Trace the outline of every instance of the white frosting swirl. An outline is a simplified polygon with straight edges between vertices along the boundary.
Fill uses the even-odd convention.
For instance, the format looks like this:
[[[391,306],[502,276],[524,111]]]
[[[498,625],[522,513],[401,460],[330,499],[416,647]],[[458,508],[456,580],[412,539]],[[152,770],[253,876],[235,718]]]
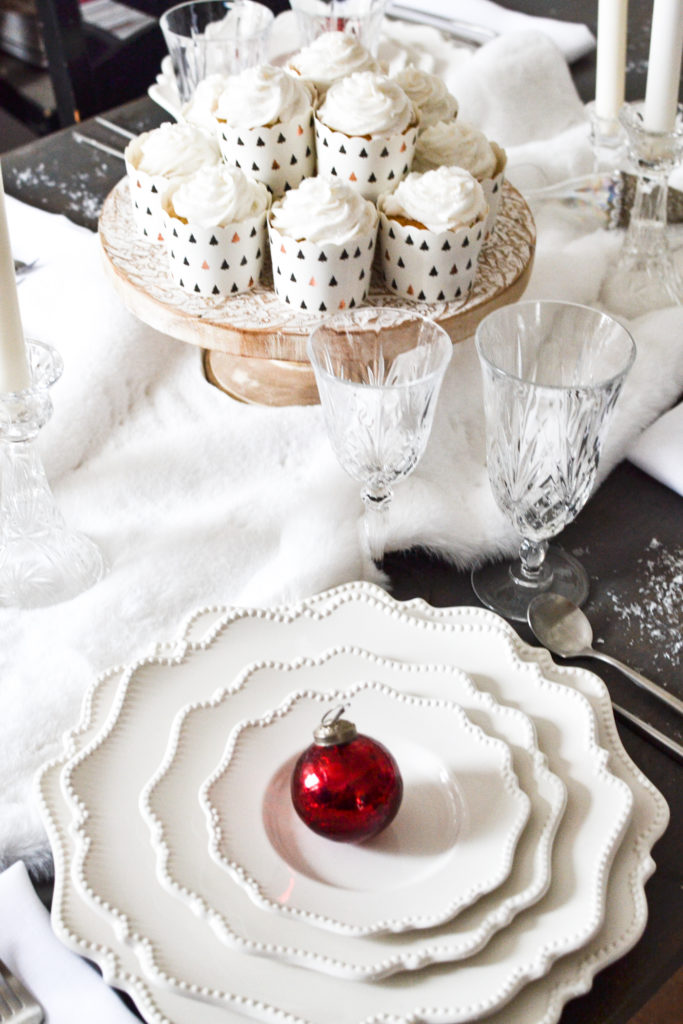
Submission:
[[[227,225],[254,217],[266,210],[269,204],[269,192],[262,183],[251,180],[237,167],[222,163],[217,165],[202,167],[189,177],[171,188],[164,200],[164,205],[170,214],[185,219],[188,223],[207,228]]]
[[[125,151],[125,157],[132,166],[150,175],[173,179],[186,177],[202,166],[216,164],[222,159],[217,141],[208,133],[198,126],[187,122],[172,123],[164,122],[161,126],[137,137],[128,144]]]
[[[227,76],[221,73],[214,73],[199,82],[190,98],[181,109],[181,114],[185,121],[198,125],[213,134],[216,128],[215,112],[218,98],[225,87]]]
[[[310,80],[322,91],[338,79],[357,71],[379,71],[379,66],[367,49],[350,33],[342,32],[324,32],[309,45],[293,56],[289,62],[289,67],[304,78]]]
[[[372,233],[377,221],[377,213],[374,204],[342,182],[334,182],[318,177],[303,179],[297,189],[290,190],[272,206],[271,224],[279,233],[297,240],[306,239],[320,244],[331,243],[341,245],[357,237]]]
[[[380,205],[387,216],[400,216],[419,223],[436,233],[468,226],[485,217],[489,209],[482,187],[473,176],[462,168],[453,166],[444,166],[423,174],[412,173],[400,182],[395,191],[381,198]]]
[[[368,71],[353,74],[337,81],[329,89],[318,111],[318,118],[330,128],[352,136],[401,134],[415,119],[415,111],[410,100],[397,82],[383,75]]]
[[[463,167],[480,180],[494,176],[497,165],[497,157],[490,143],[482,132],[467,123],[458,121],[440,122],[427,128],[418,138],[413,163],[413,169],[423,171],[444,165],[453,165]]]
[[[398,83],[411,100],[420,113],[420,130],[424,131],[427,127],[440,121],[448,121],[454,119],[458,112],[458,103],[454,96],[449,92],[443,79],[419,68],[410,66],[401,71],[395,76]]]
[[[310,109],[311,105],[311,95],[304,84],[281,68],[268,65],[258,65],[247,69],[226,79],[225,87],[218,98],[215,116],[235,128],[253,128],[288,121]]]

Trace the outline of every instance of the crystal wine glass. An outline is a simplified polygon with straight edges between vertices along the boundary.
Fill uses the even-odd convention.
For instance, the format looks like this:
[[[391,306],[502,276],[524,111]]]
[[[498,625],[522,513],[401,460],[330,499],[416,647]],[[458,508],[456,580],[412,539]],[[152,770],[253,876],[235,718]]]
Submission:
[[[581,604],[588,596],[588,576],[579,562],[559,547],[547,545],[579,512],[591,493],[610,416],[635,355],[635,345],[628,331],[613,318],[597,310],[565,302],[545,300],[518,303],[496,310],[481,322],[474,337],[482,369],[487,442],[488,473],[495,500],[522,538],[518,560],[485,565],[472,571],[473,590],[484,604],[508,618],[525,621],[528,604],[540,591],[551,590]]]
[[[308,352],[315,374],[328,434],[335,454],[345,471],[362,485],[361,496],[365,506],[364,539],[368,553],[375,560],[381,560],[384,552],[388,511],[392,498],[392,484],[412,473],[427,444],[441,383],[452,352],[452,343],[446,332],[432,321],[412,311],[377,307],[340,313],[322,322],[309,336]]]

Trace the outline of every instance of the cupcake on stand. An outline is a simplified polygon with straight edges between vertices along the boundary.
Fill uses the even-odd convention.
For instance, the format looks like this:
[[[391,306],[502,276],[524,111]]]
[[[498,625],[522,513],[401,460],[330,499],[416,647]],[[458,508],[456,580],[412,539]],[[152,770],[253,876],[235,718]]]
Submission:
[[[165,122],[160,127],[137,136],[129,142],[124,151],[125,162],[135,222],[139,233],[152,243],[164,243],[162,199],[169,188],[190,175],[200,167],[218,165],[221,161],[221,154],[215,138],[199,126],[184,122],[175,123]]]
[[[314,91],[304,83],[280,68],[269,65],[258,65],[228,78],[216,102],[215,114],[219,146],[225,160],[243,170],[248,176],[264,183],[276,197],[295,187],[305,178],[315,174],[316,163],[313,124]]]
[[[266,215],[270,205],[270,194],[264,185],[248,178],[239,168],[223,163],[198,169],[194,174],[169,189],[163,199],[164,228],[168,241],[167,248],[170,274],[177,286],[191,293],[218,298],[237,294],[253,287],[260,277],[266,245]]]
[[[332,31],[322,33],[309,45],[303,48],[289,60],[287,67],[290,72],[313,85],[320,96],[336,81],[356,72],[363,71],[372,71],[379,72],[381,69],[378,63],[354,35],[344,32]]]
[[[455,97],[449,92],[445,83],[440,77],[413,66],[409,66],[396,74],[395,79],[414,104],[420,116],[420,133],[440,121],[447,122],[455,120],[458,113],[458,103]]]
[[[328,90],[316,113],[315,126],[318,173],[330,179],[340,180],[369,199],[375,200],[379,195],[394,188],[411,169],[419,125],[419,117],[412,102],[395,80],[372,71],[354,73],[334,83]]]
[[[364,301],[370,284],[378,217],[375,205],[343,182],[316,177],[305,179],[296,190],[288,191],[283,198],[273,203],[268,219],[268,228],[275,293],[283,303],[304,310],[321,313],[356,307]]]
[[[470,124],[459,120],[441,121],[425,129],[418,138],[415,150],[413,170],[422,172],[444,166],[459,166],[470,172],[481,184],[484,189],[489,207],[489,214],[486,226],[486,237],[492,232],[501,201],[507,158],[505,151],[496,143],[488,140],[485,134]]]
[[[387,289],[404,298],[424,302],[465,302],[471,291],[483,242],[488,207],[482,186],[470,173],[461,168],[445,166],[422,174],[414,172],[401,182],[394,192],[381,196],[377,203],[380,217],[378,244],[379,267]]]

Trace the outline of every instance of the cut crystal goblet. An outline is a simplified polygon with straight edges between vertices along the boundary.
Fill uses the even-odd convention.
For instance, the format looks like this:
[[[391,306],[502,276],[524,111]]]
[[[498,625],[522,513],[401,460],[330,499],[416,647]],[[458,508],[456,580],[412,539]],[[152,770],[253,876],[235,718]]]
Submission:
[[[522,537],[519,558],[511,563],[491,563],[473,570],[472,585],[481,602],[508,618],[525,621],[528,604],[540,591],[553,590],[581,605],[589,593],[587,572],[574,557],[549,543],[580,511],[593,489],[601,451],[610,416],[635,355],[635,345],[628,331],[609,315],[587,307],[559,301],[544,300],[518,303],[494,311],[479,324],[475,339],[482,370],[489,479],[496,502]]]
[[[340,313],[322,322],[309,336],[308,352],[315,374],[327,430],[333,450],[345,471],[362,485],[361,496],[365,507],[363,540],[370,556],[378,561],[383,557],[393,484],[413,471],[426,447],[442,380],[452,353],[452,343],[446,332],[432,321],[412,311],[377,307]]]

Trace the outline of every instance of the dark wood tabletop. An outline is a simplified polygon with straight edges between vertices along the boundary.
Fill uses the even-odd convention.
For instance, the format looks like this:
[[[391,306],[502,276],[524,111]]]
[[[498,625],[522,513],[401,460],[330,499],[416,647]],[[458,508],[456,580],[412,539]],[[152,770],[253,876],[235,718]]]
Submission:
[[[585,606],[602,649],[627,662],[682,698],[681,659],[683,648],[683,499],[625,461],[612,472],[577,518],[562,534],[562,545],[579,556],[591,574],[591,592]],[[672,822],[652,852],[658,868],[645,887],[650,915],[644,936],[630,953],[597,975],[591,992],[566,1006],[560,1024],[627,1024],[659,988],[683,966],[683,876],[680,865],[683,846],[683,766],[619,720],[618,729],[627,752],[669,802]],[[103,199],[123,175],[123,161],[77,144],[69,128],[6,154],[2,161],[6,192],[42,209],[63,213],[77,223],[95,230]],[[385,564],[397,599],[420,596],[437,606],[477,604],[467,573],[420,550],[388,554]],[[683,743],[683,722],[603,663],[575,660],[603,677],[615,701]],[[630,7],[628,99],[644,96],[651,4],[631,1]],[[541,0],[528,0],[503,5],[538,14],[585,22],[595,29],[597,3],[586,0],[549,4]],[[108,118],[136,133],[159,124],[169,116],[146,97],[107,113]],[[590,54],[571,69],[584,101],[593,98],[596,58]],[[121,149],[121,140],[91,120],[82,129],[104,142]],[[517,627],[522,638],[533,643],[528,627]],[[683,1017],[681,1006],[670,1022]]]

